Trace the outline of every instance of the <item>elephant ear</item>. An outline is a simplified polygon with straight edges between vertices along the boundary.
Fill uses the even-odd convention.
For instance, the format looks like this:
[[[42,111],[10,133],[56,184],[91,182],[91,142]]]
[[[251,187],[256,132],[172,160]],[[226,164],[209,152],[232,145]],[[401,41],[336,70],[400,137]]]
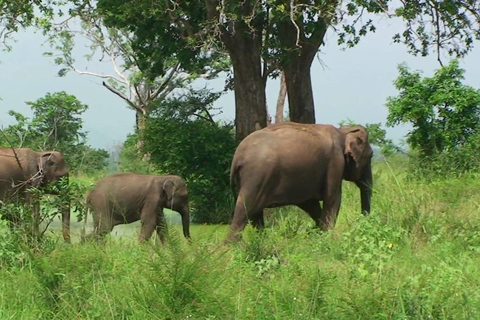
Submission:
[[[171,180],[166,180],[163,185],[163,189],[164,191],[167,196],[168,201],[171,201],[173,197],[175,190],[175,186],[173,181]]]
[[[367,146],[367,139],[366,134],[362,132],[359,128],[353,128],[349,130],[346,136],[345,147],[345,155],[349,155],[353,158],[356,163],[356,166],[359,167],[364,153]]]
[[[45,173],[45,169],[47,166],[52,164],[54,162],[49,158],[53,156],[53,154],[49,152],[44,152],[46,153],[41,153],[37,160],[37,171],[31,179],[32,179],[32,186],[38,188],[42,182],[43,182]]]

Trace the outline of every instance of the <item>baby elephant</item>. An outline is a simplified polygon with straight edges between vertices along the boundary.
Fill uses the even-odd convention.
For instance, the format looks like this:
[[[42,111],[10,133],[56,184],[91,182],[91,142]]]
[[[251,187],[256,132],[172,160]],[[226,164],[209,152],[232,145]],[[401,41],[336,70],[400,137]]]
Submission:
[[[185,183],[181,177],[173,175],[152,175],[129,173],[119,173],[101,179],[87,197],[87,205],[93,212],[94,230],[91,236],[103,237],[108,233],[112,231],[113,227],[119,224],[126,224],[141,220],[141,230],[139,241],[148,240],[155,229],[163,244],[165,241],[165,235],[166,223],[163,208],[171,209],[180,213],[182,217],[183,233],[186,238],[190,239],[189,226],[189,218],[188,195]]]

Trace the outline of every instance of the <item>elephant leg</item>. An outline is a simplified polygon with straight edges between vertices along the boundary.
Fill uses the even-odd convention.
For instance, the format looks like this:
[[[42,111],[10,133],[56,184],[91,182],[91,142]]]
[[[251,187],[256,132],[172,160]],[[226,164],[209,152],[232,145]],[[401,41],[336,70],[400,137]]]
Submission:
[[[157,226],[157,218],[158,206],[156,202],[152,201],[147,201],[143,207],[141,211],[141,231],[138,239],[140,242],[149,239],[153,233]]]
[[[229,241],[236,242],[240,240],[239,232],[243,231],[249,219],[253,220],[248,216],[254,217],[254,225],[259,226],[264,225],[263,220],[263,211],[256,208],[252,208],[251,209],[249,205],[250,210],[247,210],[245,202],[243,197],[240,192],[237,198],[232,221],[230,225],[227,238],[227,242]],[[260,212],[260,219],[258,216]]]
[[[315,221],[316,227],[326,231],[324,222],[325,218],[324,213],[318,200],[314,199],[311,199],[299,204],[296,205],[310,215],[309,216]]]
[[[163,208],[161,208],[159,214],[157,215],[156,226],[156,232],[162,244],[165,244],[166,236],[167,232],[168,234],[168,229],[166,221],[163,210]]]
[[[113,222],[113,214],[111,213],[107,213],[106,215],[103,211],[98,214],[94,213],[93,215],[94,225],[94,229],[93,234],[99,237],[100,238],[102,238],[113,230],[114,225]]]
[[[337,189],[331,192],[327,193],[327,194],[323,202],[323,208],[322,223],[325,230],[331,229],[335,226],[341,204],[341,184]]]
[[[263,210],[256,212],[248,215],[249,220],[254,228],[259,229],[264,229],[265,225],[264,218],[264,214]]]

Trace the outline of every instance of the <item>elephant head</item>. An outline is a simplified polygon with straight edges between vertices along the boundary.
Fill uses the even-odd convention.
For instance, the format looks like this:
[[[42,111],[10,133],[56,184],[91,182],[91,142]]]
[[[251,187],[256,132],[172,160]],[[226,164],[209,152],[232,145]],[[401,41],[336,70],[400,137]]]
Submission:
[[[49,152],[39,152],[38,157],[36,163],[36,173],[32,177],[33,182],[31,183],[35,187],[45,187],[47,184],[56,182],[63,177],[68,177],[68,170],[65,163],[63,156],[60,152],[54,151]]]
[[[372,183],[371,160],[373,155],[373,151],[368,141],[368,134],[364,127],[360,126],[344,126],[339,129],[344,134],[345,140],[344,152],[345,158],[344,180],[355,182],[360,189],[361,195],[361,203],[362,211],[365,215],[370,212],[370,206],[372,191]]]
[[[164,207],[175,210],[181,214],[182,219],[183,233],[186,238],[190,238],[189,227],[190,218],[189,217],[188,194],[184,181],[174,181],[177,179],[167,179],[163,182],[163,195],[165,199],[165,203]]]

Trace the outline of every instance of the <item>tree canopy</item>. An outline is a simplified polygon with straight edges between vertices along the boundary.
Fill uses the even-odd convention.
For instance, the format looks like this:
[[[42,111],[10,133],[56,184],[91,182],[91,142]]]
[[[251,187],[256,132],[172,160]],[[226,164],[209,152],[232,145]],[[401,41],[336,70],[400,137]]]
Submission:
[[[36,150],[56,150],[62,152],[71,171],[84,171],[89,172],[105,169],[108,164],[109,153],[105,150],[92,148],[86,144],[86,133],[83,129],[83,121],[80,116],[88,109],[88,106],[82,103],[74,96],[63,92],[49,93],[35,101],[26,102],[31,108],[34,116],[30,119],[19,113],[11,110],[9,114],[15,118],[16,123],[5,128],[0,135],[0,145],[7,147],[27,147]]]
[[[462,166],[461,170],[475,166],[478,161],[476,149],[480,140],[480,90],[467,85],[463,83],[465,70],[461,69],[457,60],[452,60],[449,64],[437,70],[432,77],[422,77],[420,71],[410,71],[405,64],[399,65],[398,69],[400,73],[394,84],[399,91],[398,96],[389,97],[386,105],[389,110],[387,125],[391,126],[409,123],[413,128],[407,136],[407,141],[412,149],[418,152],[420,159],[432,160],[441,156],[448,156],[458,166]],[[444,158],[439,164],[447,164]],[[454,164],[448,163],[449,167]]]

